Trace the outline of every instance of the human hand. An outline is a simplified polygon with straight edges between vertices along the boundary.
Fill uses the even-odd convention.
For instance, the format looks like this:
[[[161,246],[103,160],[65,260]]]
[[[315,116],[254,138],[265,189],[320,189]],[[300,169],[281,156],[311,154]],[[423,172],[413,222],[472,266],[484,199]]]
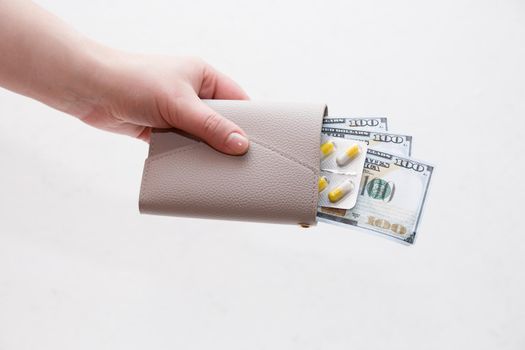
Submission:
[[[230,154],[237,155],[245,153],[250,145],[246,135],[241,128],[206,105],[199,99],[248,99],[247,95],[235,82],[200,59],[196,58],[157,56],[135,55],[111,52],[103,61],[92,80],[92,92],[79,96],[76,102],[72,103],[73,113],[86,123],[98,128],[139,138],[148,141],[152,128],[178,128],[198,137],[219,151]]]
[[[94,127],[139,138],[148,141],[152,128],[178,128],[198,137],[216,149],[225,153],[236,155],[246,153],[250,142],[241,128],[208,107],[199,99],[247,99],[248,97],[236,83],[200,59],[192,58],[140,55],[124,53],[101,45],[83,36],[54,16],[28,0],[9,0],[0,2],[0,86],[39,100],[53,107],[75,116]]]

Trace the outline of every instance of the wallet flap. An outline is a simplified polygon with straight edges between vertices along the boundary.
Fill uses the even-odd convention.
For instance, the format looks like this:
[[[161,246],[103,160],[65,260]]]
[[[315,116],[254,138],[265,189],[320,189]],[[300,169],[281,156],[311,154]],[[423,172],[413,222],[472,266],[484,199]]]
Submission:
[[[243,101],[207,100],[208,104],[218,112],[236,123],[247,133],[251,143],[248,153],[242,156],[229,156],[216,151],[207,145],[177,130],[156,130],[152,133],[149,156],[145,166],[140,199],[140,209],[142,213],[283,223],[315,224],[317,204],[317,181],[319,173],[319,148],[322,119],[326,114],[326,105]]]

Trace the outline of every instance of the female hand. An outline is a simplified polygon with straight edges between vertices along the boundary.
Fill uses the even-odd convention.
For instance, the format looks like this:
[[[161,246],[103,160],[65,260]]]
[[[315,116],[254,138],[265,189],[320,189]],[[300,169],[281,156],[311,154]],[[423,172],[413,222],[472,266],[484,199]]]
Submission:
[[[88,124],[102,129],[148,140],[152,128],[168,128],[173,127],[183,130],[200,138],[219,151],[230,154],[244,154],[248,148],[248,139],[242,129],[207,106],[199,99],[248,99],[247,95],[235,82],[200,59],[195,58],[135,55],[111,52],[107,57],[92,85],[94,91],[79,96],[72,113]]]
[[[207,106],[199,99],[248,99],[246,93],[233,81],[200,59],[192,58],[129,54],[105,47],[81,35],[57,18],[30,1],[24,0],[2,0],[0,6],[0,86],[36,99],[65,112],[74,115],[86,123],[98,128],[139,138],[148,141],[152,128],[178,128],[198,137],[219,151],[235,155],[244,154],[248,149],[250,143],[242,129]]]

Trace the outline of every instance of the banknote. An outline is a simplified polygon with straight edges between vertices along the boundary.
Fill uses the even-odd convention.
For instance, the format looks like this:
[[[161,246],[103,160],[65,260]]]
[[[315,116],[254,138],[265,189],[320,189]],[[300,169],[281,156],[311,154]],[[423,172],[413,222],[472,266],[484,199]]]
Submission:
[[[388,131],[387,117],[358,117],[354,118],[346,117],[336,117],[328,116],[323,119],[324,125],[336,128],[350,128],[359,130],[382,131]]]
[[[318,207],[318,218],[322,221],[355,226],[389,236],[410,244],[414,243],[433,170],[433,166],[408,158],[368,148],[364,171],[359,189],[359,195],[355,207],[349,210]]]
[[[322,131],[326,135],[359,141],[363,141],[367,143],[369,147],[379,151],[382,151],[403,156],[411,156],[412,137],[407,135],[395,134],[384,132],[371,131],[348,128],[335,128],[328,125],[330,124],[323,124]]]

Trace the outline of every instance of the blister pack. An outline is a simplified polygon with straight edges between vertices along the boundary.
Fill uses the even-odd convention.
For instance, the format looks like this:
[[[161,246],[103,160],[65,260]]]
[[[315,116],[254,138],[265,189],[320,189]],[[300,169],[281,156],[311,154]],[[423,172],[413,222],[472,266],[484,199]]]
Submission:
[[[350,209],[355,206],[364,166],[367,150],[367,144],[363,142],[322,135],[320,151],[321,153],[321,175],[319,179],[319,206],[329,207],[343,209]]]

